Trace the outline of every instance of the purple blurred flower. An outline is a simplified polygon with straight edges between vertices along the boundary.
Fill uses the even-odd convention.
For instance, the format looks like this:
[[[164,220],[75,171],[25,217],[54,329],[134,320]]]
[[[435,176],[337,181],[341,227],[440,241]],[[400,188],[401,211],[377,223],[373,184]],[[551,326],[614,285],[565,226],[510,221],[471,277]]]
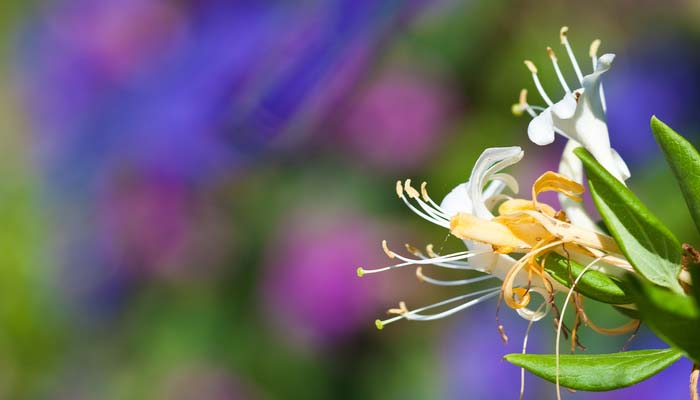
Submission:
[[[370,83],[349,105],[346,116],[339,122],[343,136],[342,141],[350,145],[352,151],[375,166],[386,168],[406,169],[419,166],[431,153],[439,142],[443,128],[447,125],[452,105],[452,100],[447,90],[437,82],[413,73],[389,71]]]
[[[280,327],[285,336],[290,336],[303,342],[323,345],[341,340],[358,331],[370,328],[373,317],[380,307],[376,282],[363,282],[356,278],[356,260],[363,259],[379,263],[386,261],[379,259],[370,260],[373,249],[381,236],[380,228],[365,216],[344,211],[339,215],[332,211],[302,210],[280,226],[277,236],[269,246],[269,258],[266,264],[265,275],[261,292],[267,315]]]
[[[522,352],[522,340],[510,340],[507,345],[503,344],[501,337],[496,327],[495,313],[491,310],[486,312],[476,308],[460,315],[450,326],[441,341],[442,366],[444,379],[445,399],[477,398],[482,399],[498,399],[517,398],[520,391],[520,369],[502,359],[505,354]],[[501,321],[514,338],[523,338],[528,322],[511,313],[500,313]],[[546,338],[550,335],[542,335],[543,324],[536,323],[533,327],[528,342],[528,353],[542,353]],[[525,398],[541,398],[543,384],[540,379],[526,374]]]
[[[637,42],[632,44],[628,54],[618,57],[619,61],[611,71],[605,85],[605,91],[609,104],[607,116],[613,144],[625,159],[632,163],[646,162],[650,153],[658,151],[649,126],[650,117],[654,114],[681,132],[697,117],[697,110],[700,105],[696,92],[700,80],[697,47],[680,39],[655,33],[649,37],[639,38]]]
[[[59,214],[65,248],[61,249],[74,273],[78,290],[116,296],[128,282],[122,271],[130,271],[178,257],[191,231],[199,228],[189,215],[193,194],[210,187],[264,150],[271,141],[313,128],[362,75],[374,57],[399,26],[419,10],[424,1],[312,0],[299,3],[208,0],[204,1],[126,0],[57,0],[44,5],[40,14],[29,22],[19,41],[18,72],[39,158]],[[139,184],[123,184],[124,170]]]
[[[293,127],[311,127],[358,78],[389,33],[415,11],[417,2],[376,1],[309,1],[302,4],[210,1],[196,2],[81,0],[54,2],[28,30],[21,44],[21,75],[32,120],[45,158],[55,177],[79,190],[106,169],[125,164],[142,169],[158,169],[187,178],[206,178],[216,171],[234,166],[243,158],[252,156],[269,140]]]

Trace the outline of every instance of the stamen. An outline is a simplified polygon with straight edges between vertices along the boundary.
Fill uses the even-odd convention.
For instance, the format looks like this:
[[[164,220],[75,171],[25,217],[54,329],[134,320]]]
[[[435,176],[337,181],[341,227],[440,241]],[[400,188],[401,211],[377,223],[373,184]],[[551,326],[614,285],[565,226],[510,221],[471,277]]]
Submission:
[[[601,43],[601,39],[595,39],[591,44],[589,48],[589,55],[592,59],[593,63],[593,68],[595,68],[597,61],[597,53],[599,49]]]
[[[362,267],[357,268],[356,273],[358,277],[362,277],[367,274],[372,274],[386,271],[412,265],[434,265],[449,269],[468,270],[478,270],[472,267],[465,263],[460,263],[459,261],[490,252],[488,251],[466,251],[458,252],[442,256],[434,255],[436,257],[428,258],[418,252],[420,259],[413,259],[405,257],[390,250],[385,240],[381,243],[384,251],[391,259],[396,258],[404,262],[398,264],[374,269],[366,269]]]
[[[388,257],[392,259],[396,258],[396,254],[390,250],[389,249],[386,240],[382,240],[382,247],[385,253]]]
[[[442,210],[438,207],[432,207],[422,201],[419,194],[410,184],[410,179],[407,179],[403,185],[401,181],[397,181],[396,186],[396,192],[398,196],[410,210],[422,218],[444,228],[449,228],[449,220]],[[408,194],[409,198],[414,199],[425,212],[422,211],[415,207],[404,195],[404,191]]]
[[[486,275],[478,277],[468,279],[458,280],[441,280],[429,277],[425,275],[422,271],[422,267],[418,267],[416,270],[416,276],[420,281],[424,282],[438,286],[461,286],[496,278],[495,276],[490,275]]]
[[[587,265],[578,275],[572,284],[570,289],[568,292],[563,305],[557,328],[557,333],[555,341],[555,370],[557,399],[561,400],[561,396],[559,378],[559,344],[561,335],[561,331],[565,312],[566,312],[566,308],[577,284],[586,272],[595,264],[600,261],[603,257],[599,257]]]
[[[598,59],[597,54],[599,48],[601,43],[601,42],[598,38],[591,43],[589,50],[589,56],[591,57],[593,70],[595,71],[597,64]],[[606,112],[606,103],[602,81],[600,84],[600,98],[602,107],[604,112]]]
[[[531,329],[534,324],[535,320],[533,319],[529,321],[523,341],[522,350],[522,354],[526,354],[528,340]],[[519,399],[521,400],[524,398],[525,384],[525,369],[521,367],[521,372],[520,377],[521,381],[520,390],[520,395]],[[536,311],[536,313],[540,313],[547,303],[541,304]]]
[[[400,301],[399,303],[399,307],[390,309],[387,312],[387,314],[392,314],[401,315],[405,314],[409,312],[405,302],[404,301]]]
[[[411,180],[407,179],[404,184],[404,190],[408,195],[412,199],[416,201],[419,205],[429,216],[435,220],[440,221],[444,220],[445,221],[449,220],[448,216],[444,212],[440,207],[434,204],[429,204],[423,201],[418,191],[411,186]]]
[[[396,192],[399,199],[403,199],[403,186],[401,181],[399,179],[396,183]]]
[[[420,198],[420,193],[415,189],[411,186],[411,179],[406,179],[404,185],[404,189],[408,196],[413,199]]]
[[[537,69],[532,61],[528,60],[524,60],[524,63],[532,75],[533,80],[538,91],[540,95],[548,106],[552,106],[553,104],[552,100],[549,98],[540,82]]]
[[[500,293],[500,289],[496,288],[490,288],[463,295],[458,296],[430,305],[412,311],[408,311],[401,315],[384,320],[375,320],[376,329],[382,330],[384,326],[402,319],[418,321],[429,321],[443,318],[451,315],[491,298],[496,296]],[[462,300],[481,295],[482,296],[442,312],[436,314],[424,315],[418,313],[429,310]]]
[[[434,252],[434,246],[433,244],[430,244],[426,245],[426,250],[427,254],[432,258],[436,258],[440,256],[438,254]]]
[[[521,89],[519,96],[518,103],[513,104],[511,111],[516,116],[521,116],[524,110],[533,118],[537,116],[537,113],[535,112],[535,108],[542,110],[545,108],[541,107],[533,107],[527,103],[527,89]]]
[[[547,47],[546,49],[550,59],[551,59],[556,74],[560,82],[566,93],[570,93],[571,91],[567,84],[565,79],[559,67],[557,58],[554,52],[551,47]]]
[[[569,57],[578,79],[581,85],[583,84],[583,75],[574,54],[567,37],[568,29],[569,27],[565,26],[560,29],[560,36],[561,44],[565,46]]]

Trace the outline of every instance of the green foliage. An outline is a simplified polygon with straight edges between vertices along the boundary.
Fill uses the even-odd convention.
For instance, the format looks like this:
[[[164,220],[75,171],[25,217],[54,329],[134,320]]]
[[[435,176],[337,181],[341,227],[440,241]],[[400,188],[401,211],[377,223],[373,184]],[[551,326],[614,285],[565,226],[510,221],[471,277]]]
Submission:
[[[691,358],[696,361],[700,361],[700,342],[698,338],[700,334],[700,315],[693,299],[687,295],[678,294],[652,284],[640,278],[629,274],[630,289],[643,321],[661,338],[669,344],[682,350]]]
[[[595,270],[589,269],[579,280],[576,286],[576,291],[592,299],[596,300],[609,304],[629,304],[631,301],[630,297],[625,293],[624,283],[605,274]],[[549,253],[544,260],[545,271],[556,281],[565,286],[570,288],[573,283],[585,268],[573,260],[568,260],[567,258],[555,253]]]
[[[676,362],[682,355],[679,351],[672,349],[642,350],[609,354],[587,355],[559,355],[559,381],[562,386],[577,390],[590,391],[609,391],[633,385],[654,375]],[[503,357],[509,362],[521,367],[538,376],[551,382],[556,382],[556,357],[552,354],[510,354]]]
[[[639,274],[655,284],[670,288],[678,292],[683,291],[676,279],[680,269],[681,251],[680,244],[673,234],[641,202],[625,185],[620,182],[595,160],[591,154],[581,147],[574,152],[583,162],[588,178],[591,195],[599,211],[621,250]]]
[[[660,120],[653,116],[651,120],[651,125],[652,131],[656,140],[663,152],[667,161],[676,177],[692,217],[700,233],[700,155],[693,145]]]

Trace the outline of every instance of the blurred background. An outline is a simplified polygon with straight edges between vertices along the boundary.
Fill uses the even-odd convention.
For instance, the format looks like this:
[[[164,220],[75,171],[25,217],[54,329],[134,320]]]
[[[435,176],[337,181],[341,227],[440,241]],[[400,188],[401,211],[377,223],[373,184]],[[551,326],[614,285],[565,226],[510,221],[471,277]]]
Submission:
[[[698,144],[700,134],[700,2],[611,1],[343,0],[258,1],[190,0],[5,0],[0,8],[0,388],[0,399],[494,399],[518,397],[520,370],[500,359],[504,354],[520,351],[526,324],[508,308],[500,316],[512,341],[504,346],[495,327],[495,300],[433,323],[399,322],[378,332],[372,322],[401,299],[414,308],[461,292],[435,289],[416,281],[412,269],[356,278],[356,267],[388,265],[379,243],[443,243],[446,233],[415,216],[395,198],[395,179],[427,180],[436,200],[467,178],[476,156],[487,146],[523,145],[527,156],[514,172],[525,189],[544,170],[556,168],[563,142],[540,149],[527,141],[527,118],[515,118],[509,110],[521,87],[530,89],[532,103],[540,104],[522,59],[533,59],[550,94],[560,93],[544,49],[553,46],[568,76],[574,75],[558,41],[559,26],[569,25],[572,45],[585,71],[590,71],[588,43],[600,37],[602,51],[619,55],[605,82],[611,140],[633,170],[630,185],[684,242],[700,243],[677,189],[647,126],[653,113]],[[563,393],[571,399],[687,398],[688,361],[683,361],[641,385],[613,393]],[[619,351],[628,337],[604,337],[583,328],[580,337],[591,353]],[[554,352],[552,318],[534,326],[528,349],[533,352]],[[554,398],[554,386],[528,375],[525,398]],[[589,302],[597,323],[609,326],[625,321],[619,314]],[[630,348],[664,346],[643,327]]]

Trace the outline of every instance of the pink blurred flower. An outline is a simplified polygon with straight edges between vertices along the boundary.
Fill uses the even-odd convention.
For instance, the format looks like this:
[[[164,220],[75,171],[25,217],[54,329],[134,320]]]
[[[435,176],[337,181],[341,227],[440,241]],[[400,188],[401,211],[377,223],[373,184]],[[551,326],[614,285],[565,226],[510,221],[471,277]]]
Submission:
[[[377,281],[372,282],[362,281],[356,277],[357,259],[386,263],[381,258],[377,259],[376,244],[380,238],[381,228],[366,216],[358,213],[345,211],[338,213],[331,211],[301,210],[280,225],[277,236],[271,243],[263,282],[262,299],[268,318],[281,329],[284,334],[304,343],[325,344],[341,340],[360,330],[369,329],[378,309],[382,307],[379,297],[380,291],[376,287]]]
[[[423,163],[439,143],[441,135],[449,120],[453,106],[453,102],[449,93],[440,83],[417,74],[393,70],[385,73],[373,81],[350,103],[345,117],[339,121],[343,142],[349,144],[351,151],[376,166],[389,169],[401,169],[417,167]]]

